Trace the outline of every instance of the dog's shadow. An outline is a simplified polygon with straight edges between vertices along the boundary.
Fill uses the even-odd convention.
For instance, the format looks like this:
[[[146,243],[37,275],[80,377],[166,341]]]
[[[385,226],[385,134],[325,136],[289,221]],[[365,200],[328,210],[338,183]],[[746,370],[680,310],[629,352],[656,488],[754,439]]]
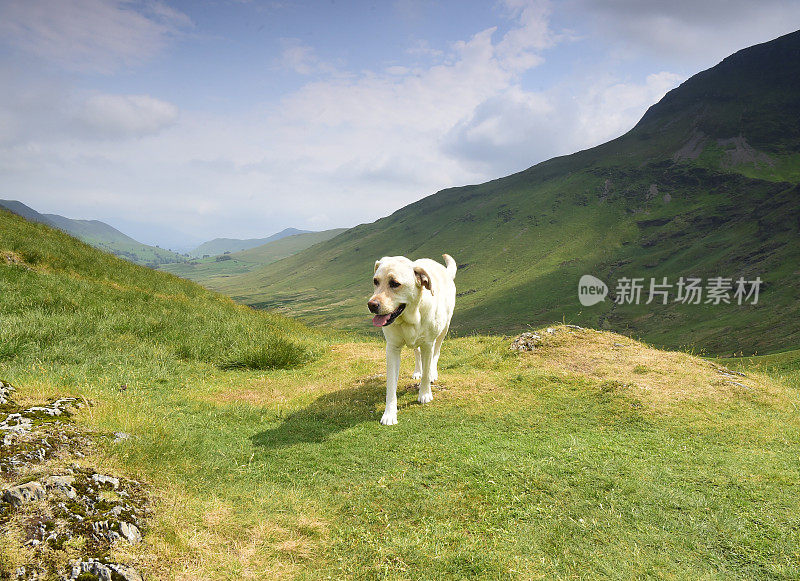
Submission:
[[[275,449],[287,447],[302,443],[322,443],[334,434],[366,422],[378,422],[383,412],[383,406],[375,404],[385,400],[385,379],[379,376],[375,376],[359,381],[356,385],[320,396],[304,408],[277,419],[280,423],[274,427],[257,433],[250,437],[251,442],[256,446]],[[398,386],[398,396],[406,392],[416,392],[418,386],[413,383]],[[399,404],[399,410],[413,405],[418,405],[416,401]]]

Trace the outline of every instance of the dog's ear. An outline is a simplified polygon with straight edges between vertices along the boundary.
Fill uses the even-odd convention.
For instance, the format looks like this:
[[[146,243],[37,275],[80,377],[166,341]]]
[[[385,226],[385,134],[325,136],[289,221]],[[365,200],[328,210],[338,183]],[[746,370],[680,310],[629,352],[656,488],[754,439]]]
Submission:
[[[375,263],[374,268],[374,272],[376,272],[379,267],[381,260],[376,260]]]
[[[434,294],[434,290],[431,284],[431,280],[427,272],[421,266],[415,266],[414,271],[418,286],[426,288],[430,291],[432,296]]]

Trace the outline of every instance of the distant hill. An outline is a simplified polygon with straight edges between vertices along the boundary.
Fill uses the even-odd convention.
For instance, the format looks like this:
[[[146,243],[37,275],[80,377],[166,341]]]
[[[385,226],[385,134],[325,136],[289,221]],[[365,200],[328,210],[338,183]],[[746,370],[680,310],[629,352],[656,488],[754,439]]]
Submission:
[[[287,228],[282,231],[265,238],[247,239],[240,239],[218,238],[204,243],[199,246],[188,253],[192,257],[209,257],[226,253],[231,253],[251,249],[285,237],[310,232],[305,230],[301,230],[294,228]]]
[[[448,189],[423,199],[373,223],[357,226],[329,241],[275,263],[221,281],[216,288],[249,305],[281,309],[306,320],[359,329],[368,328],[367,300],[374,260],[384,255],[440,258],[442,251],[451,254],[460,265],[456,280],[459,296],[452,328],[459,333],[486,332],[511,333],[556,320],[606,328],[636,336],[666,347],[691,347],[713,353],[766,352],[800,346],[800,126],[800,31],[735,53],[711,69],[695,75],[651,107],[631,132],[601,146],[544,162],[525,171],[483,184]],[[762,282],[758,304],[738,304],[730,291],[727,303],[686,304],[676,301],[680,278],[699,278],[705,291],[715,278]],[[586,308],[578,301],[578,280],[588,273],[606,282],[610,292],[606,300]],[[617,304],[619,280],[640,278],[644,289],[638,304]],[[659,294],[647,305],[650,282],[663,283],[671,284],[665,305]]]
[[[256,247],[237,252],[177,263],[159,265],[159,269],[197,282],[208,288],[215,289],[219,284],[220,280],[228,277],[246,273],[254,269],[285,258],[321,242],[326,241],[347,230],[343,228],[316,232],[307,232],[286,236]]]
[[[95,247],[138,264],[150,266],[168,262],[172,263],[186,259],[176,253],[141,243],[103,222],[95,220],[77,220],[54,214],[42,214],[18,201],[10,200],[0,200],[0,207],[20,216],[29,221],[45,224],[59,229]]]

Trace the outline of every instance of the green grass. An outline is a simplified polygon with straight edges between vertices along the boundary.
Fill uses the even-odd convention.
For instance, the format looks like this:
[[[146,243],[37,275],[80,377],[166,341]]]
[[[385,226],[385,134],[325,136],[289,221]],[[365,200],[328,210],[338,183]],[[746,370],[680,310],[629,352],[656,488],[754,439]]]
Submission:
[[[96,220],[81,220],[68,218],[54,214],[42,214],[18,201],[10,200],[0,200],[0,209],[6,209],[29,220],[53,226],[95,247],[135,263],[152,267],[158,264],[165,263],[180,262],[184,260],[178,253],[141,243],[103,222]]]
[[[800,350],[794,350],[761,356],[741,357],[723,358],[718,361],[733,369],[744,371],[753,371],[766,374],[800,391]]]
[[[126,432],[132,437],[115,444],[105,439],[100,451],[84,460],[147,482],[155,513],[142,546],[117,548],[118,558],[137,565],[149,578],[303,578],[446,579],[456,578],[713,578],[788,579],[800,576],[800,421],[797,385],[750,370],[743,389],[725,382],[707,363],[687,355],[661,352],[622,336],[561,328],[534,354],[518,354],[508,349],[509,337],[474,336],[448,339],[444,344],[434,402],[417,406],[410,352],[405,353],[399,393],[399,425],[390,429],[379,424],[384,394],[383,344],[378,336],[356,339],[308,328],[289,319],[241,307],[190,282],[106,256],[55,231],[0,213],[0,346],[0,377],[17,385],[22,403],[71,394],[94,402],[76,417],[81,425],[101,433]],[[20,549],[0,542],[0,557],[14,563]],[[796,353],[775,362],[796,370]]]
[[[143,360],[149,363],[156,361],[163,367],[197,361],[222,366],[237,365],[256,368],[294,365],[313,357],[315,333],[290,320],[235,305],[229,300],[178,278],[150,271],[97,251],[45,226],[30,224],[3,211],[0,243],[5,252],[0,283],[0,310],[4,319],[0,332],[0,359],[21,364],[49,365],[74,371],[77,366],[90,375],[102,370],[104,375],[125,382],[119,369],[132,369]],[[257,354],[264,344],[270,342],[287,353],[272,361]]]

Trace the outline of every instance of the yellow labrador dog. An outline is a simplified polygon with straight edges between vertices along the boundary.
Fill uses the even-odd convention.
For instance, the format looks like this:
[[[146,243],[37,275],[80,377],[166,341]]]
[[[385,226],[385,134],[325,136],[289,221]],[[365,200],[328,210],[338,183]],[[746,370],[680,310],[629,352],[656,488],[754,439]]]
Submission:
[[[415,350],[415,370],[412,378],[420,380],[418,401],[422,404],[430,402],[433,398],[430,384],[438,378],[437,367],[441,345],[448,330],[453,313],[456,295],[454,280],[457,268],[455,261],[449,255],[443,254],[446,267],[430,259],[420,259],[413,262],[405,257],[384,257],[375,262],[374,277],[374,293],[368,302],[368,308],[374,314],[373,325],[382,327],[386,342],[387,380],[386,407],[380,424],[391,425],[397,424],[397,404],[396,391],[398,382],[402,348],[404,344]]]

